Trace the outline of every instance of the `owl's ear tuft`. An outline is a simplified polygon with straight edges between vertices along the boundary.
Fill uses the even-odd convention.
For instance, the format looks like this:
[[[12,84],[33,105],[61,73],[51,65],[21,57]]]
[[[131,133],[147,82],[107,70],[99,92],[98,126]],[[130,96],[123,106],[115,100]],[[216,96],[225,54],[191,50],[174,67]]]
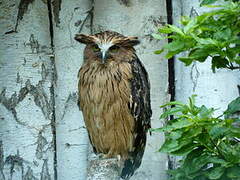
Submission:
[[[82,34],[76,34],[74,39],[79,42],[84,44],[88,44],[93,43],[93,37],[88,35]]]
[[[137,39],[139,38],[134,36],[129,36],[131,37],[128,37],[124,40],[123,45],[126,46],[134,46],[139,44],[141,42]]]

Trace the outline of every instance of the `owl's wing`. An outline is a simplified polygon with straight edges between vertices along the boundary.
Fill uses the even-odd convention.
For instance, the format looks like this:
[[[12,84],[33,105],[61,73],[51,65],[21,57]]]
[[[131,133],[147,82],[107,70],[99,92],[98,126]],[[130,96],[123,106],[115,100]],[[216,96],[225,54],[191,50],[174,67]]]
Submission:
[[[131,89],[132,103],[130,107],[131,112],[136,122],[137,127],[144,130],[145,133],[151,126],[150,121],[152,114],[152,113],[150,101],[150,85],[149,81],[148,74],[146,70],[141,62],[138,58],[137,56],[135,57],[131,63],[133,79],[132,77],[131,82]],[[138,130],[137,128],[136,131]]]
[[[143,156],[146,143],[146,135],[147,131],[151,126],[150,120],[152,113],[150,101],[150,85],[147,73],[143,65],[136,55],[135,58],[131,61],[132,75],[133,77],[130,82],[131,90],[131,98],[129,107],[132,115],[133,115],[135,121],[134,136],[135,137],[133,147],[134,151],[129,153],[129,157],[124,163],[124,167],[120,176],[124,179],[129,177],[133,175],[134,171],[141,165],[142,157]]]

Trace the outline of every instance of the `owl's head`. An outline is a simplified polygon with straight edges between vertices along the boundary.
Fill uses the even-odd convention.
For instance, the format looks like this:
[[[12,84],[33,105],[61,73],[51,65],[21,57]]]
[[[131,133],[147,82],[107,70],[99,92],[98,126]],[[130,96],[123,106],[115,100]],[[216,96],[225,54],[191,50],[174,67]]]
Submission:
[[[110,31],[107,31],[103,32],[92,35],[77,34],[74,39],[81,43],[86,44],[86,47],[84,53],[84,59],[87,60],[97,61],[102,64],[106,64],[107,62],[114,61],[121,61],[128,58],[125,56],[131,55],[135,51],[133,47],[134,46],[140,43],[137,37],[129,36],[130,37],[123,36],[123,35],[116,32]]]

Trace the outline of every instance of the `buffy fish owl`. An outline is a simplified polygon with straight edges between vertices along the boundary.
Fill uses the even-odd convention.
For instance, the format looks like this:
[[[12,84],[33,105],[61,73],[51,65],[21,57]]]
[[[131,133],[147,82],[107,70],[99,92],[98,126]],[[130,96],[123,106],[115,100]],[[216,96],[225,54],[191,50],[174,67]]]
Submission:
[[[84,60],[79,72],[79,81],[78,86],[79,98],[78,102],[80,108],[83,113],[84,119],[91,143],[95,153],[101,153],[110,158],[119,155],[124,162],[124,166],[120,176],[125,179],[133,175],[134,171],[140,166],[146,143],[146,136],[147,132],[150,127],[150,119],[152,114],[150,102],[150,87],[148,75],[143,65],[137,56],[134,48],[139,42],[138,37],[128,37],[112,31],[106,31],[92,35],[77,34],[74,39],[86,45],[84,52]]]

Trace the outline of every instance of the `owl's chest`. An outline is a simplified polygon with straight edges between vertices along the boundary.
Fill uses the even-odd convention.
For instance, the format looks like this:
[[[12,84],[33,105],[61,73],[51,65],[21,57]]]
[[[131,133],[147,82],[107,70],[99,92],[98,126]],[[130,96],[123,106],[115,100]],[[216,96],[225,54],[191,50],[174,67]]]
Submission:
[[[131,90],[130,89],[130,79],[132,78],[131,73],[131,67],[127,62],[122,64],[116,64],[108,67],[100,66],[91,66],[85,67],[83,66],[80,70],[79,87],[80,103],[100,104],[100,103],[111,104],[120,99],[129,99]]]

